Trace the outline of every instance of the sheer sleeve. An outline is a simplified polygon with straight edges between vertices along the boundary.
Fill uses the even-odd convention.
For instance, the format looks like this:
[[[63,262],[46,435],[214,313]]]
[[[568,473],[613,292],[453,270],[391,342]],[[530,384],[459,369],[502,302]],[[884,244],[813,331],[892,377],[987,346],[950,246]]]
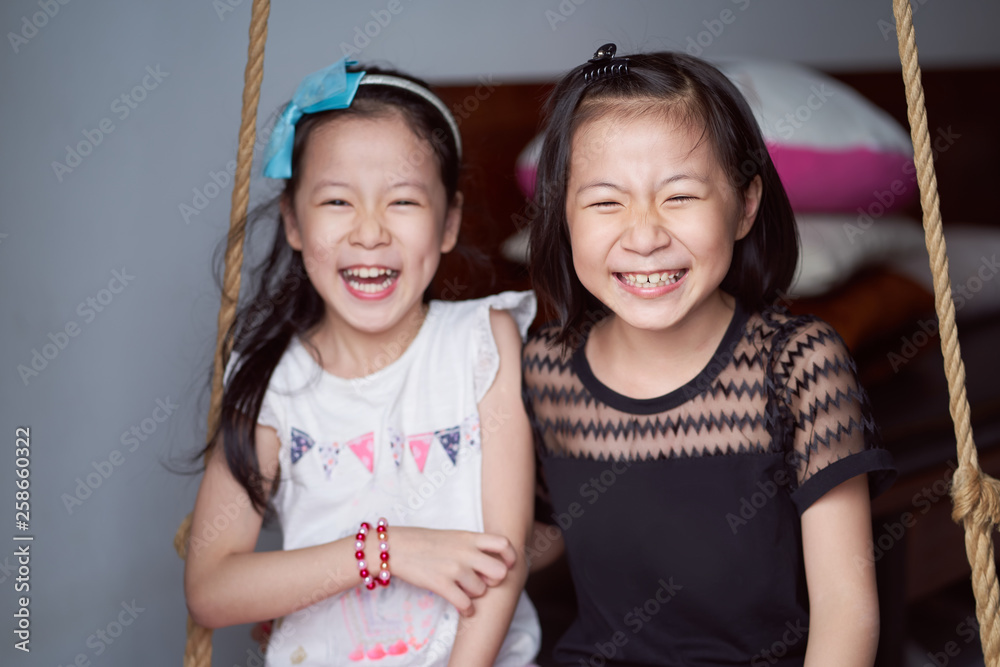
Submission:
[[[782,412],[784,412],[786,461],[792,470],[795,486],[792,497],[800,514],[828,491],[844,481],[861,474],[869,474],[869,488],[873,497],[891,485],[896,473],[890,454],[879,446],[877,429],[872,418],[868,397],[858,382],[855,364],[840,336],[824,321],[809,319],[799,325],[779,354],[776,372],[783,389]]]

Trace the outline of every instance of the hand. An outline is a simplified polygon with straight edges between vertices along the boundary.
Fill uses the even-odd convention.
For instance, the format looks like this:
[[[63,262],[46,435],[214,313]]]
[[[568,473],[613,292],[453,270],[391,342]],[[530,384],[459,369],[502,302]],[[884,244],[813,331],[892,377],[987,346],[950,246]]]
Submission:
[[[485,594],[488,587],[497,586],[505,579],[508,571],[516,562],[517,555],[509,540],[502,536],[467,531],[430,529],[392,525],[389,532],[390,568],[393,578],[397,577],[415,586],[434,592],[452,604],[464,616],[471,616],[474,610],[472,600]]]

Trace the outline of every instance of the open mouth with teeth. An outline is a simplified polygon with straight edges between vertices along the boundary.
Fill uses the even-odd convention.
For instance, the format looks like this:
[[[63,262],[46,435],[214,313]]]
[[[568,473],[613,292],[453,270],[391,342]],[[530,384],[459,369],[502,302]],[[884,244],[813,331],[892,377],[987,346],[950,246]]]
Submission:
[[[679,270],[645,273],[616,273],[615,275],[619,281],[628,286],[641,289],[645,289],[661,287],[673,284],[677,282],[686,275],[688,269],[679,269]]]
[[[395,285],[400,271],[383,267],[367,266],[359,267],[351,267],[341,270],[340,273],[348,288],[355,295],[368,298],[387,296]]]

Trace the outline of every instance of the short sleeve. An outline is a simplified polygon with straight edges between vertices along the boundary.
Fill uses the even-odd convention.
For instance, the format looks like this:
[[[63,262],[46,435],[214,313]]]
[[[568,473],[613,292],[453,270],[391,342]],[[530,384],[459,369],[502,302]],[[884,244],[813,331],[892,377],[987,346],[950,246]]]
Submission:
[[[257,419],[258,424],[274,428],[278,435],[282,433],[281,421],[279,417],[279,409],[275,402],[274,393],[269,386],[265,393]],[[224,372],[223,379],[224,387],[228,387],[230,381],[240,365],[240,356],[237,352],[233,351],[227,364]]]
[[[528,328],[534,319],[536,311],[536,300],[533,291],[508,291],[478,300],[474,327],[475,345],[474,374],[474,389],[476,403],[480,402],[492,384],[499,369],[499,352],[493,334],[489,311],[492,309],[508,311],[514,319],[520,332],[522,340],[526,337]]]
[[[840,336],[826,322],[810,319],[789,340],[780,358],[779,376],[783,382],[786,434],[786,461],[793,470],[796,483],[792,498],[800,514],[831,489],[852,477],[867,473],[872,497],[884,491],[894,480],[896,472],[890,453],[879,446],[877,429],[872,418],[869,399],[857,379],[856,366]]]

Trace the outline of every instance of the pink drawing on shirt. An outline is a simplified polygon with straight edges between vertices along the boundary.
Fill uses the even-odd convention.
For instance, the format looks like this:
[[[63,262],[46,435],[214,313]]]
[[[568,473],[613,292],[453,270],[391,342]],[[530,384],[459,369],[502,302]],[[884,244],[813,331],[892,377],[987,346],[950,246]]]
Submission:
[[[374,660],[378,660],[383,658],[387,655],[381,643],[377,643],[374,647],[367,652],[367,658]]]
[[[348,656],[350,660],[355,661],[359,661],[363,660],[365,656],[364,652],[363,647],[359,647],[353,651]]]
[[[348,442],[347,445],[357,456],[364,466],[371,472],[373,471],[373,455],[374,433],[370,432]]]
[[[419,471],[423,472],[428,454],[434,437],[432,433],[408,436],[407,442],[412,453]]]
[[[408,645],[404,641],[400,640],[388,648],[388,653],[391,655],[398,655],[405,654],[409,649]]]

